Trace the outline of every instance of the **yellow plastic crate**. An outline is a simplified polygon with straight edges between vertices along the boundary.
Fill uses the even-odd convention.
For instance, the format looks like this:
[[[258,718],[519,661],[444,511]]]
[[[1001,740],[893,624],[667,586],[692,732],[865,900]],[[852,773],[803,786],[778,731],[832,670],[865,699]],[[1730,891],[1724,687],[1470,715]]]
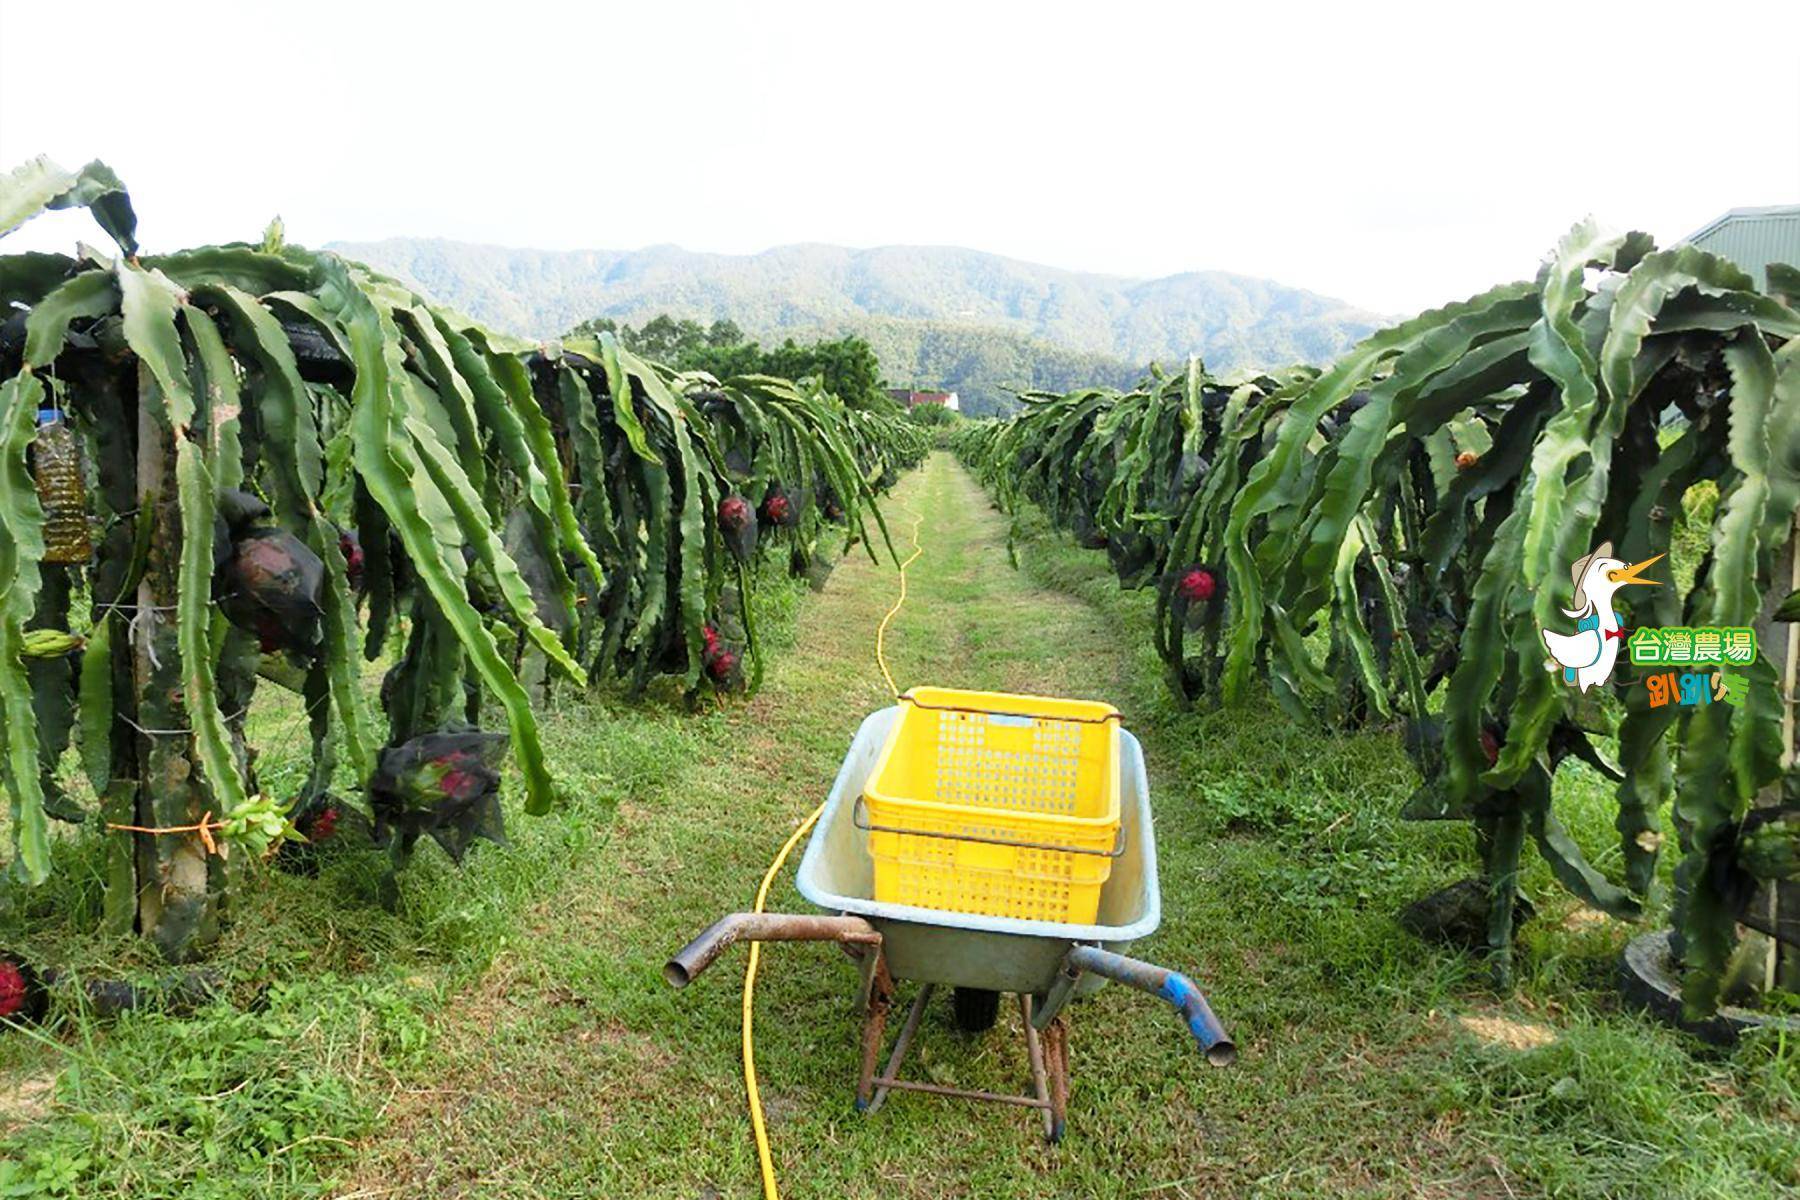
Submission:
[[[1104,703],[921,686],[908,692],[864,792],[876,901],[978,914],[1086,924],[1095,921],[1101,887],[1110,875],[1120,827],[1119,724],[1117,709]]]

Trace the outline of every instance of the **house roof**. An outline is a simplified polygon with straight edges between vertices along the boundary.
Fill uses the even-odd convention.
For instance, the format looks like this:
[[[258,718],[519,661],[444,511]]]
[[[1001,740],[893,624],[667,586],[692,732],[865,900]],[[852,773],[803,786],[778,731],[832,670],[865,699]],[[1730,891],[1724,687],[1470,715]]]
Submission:
[[[1726,224],[1734,221],[1793,218],[1800,218],[1800,204],[1733,208],[1710,222],[1684,240],[1691,243],[1697,242]]]
[[[1733,261],[1753,276],[1759,287],[1767,287],[1767,265],[1777,262],[1800,266],[1800,204],[1731,209],[1684,240],[1690,244]]]

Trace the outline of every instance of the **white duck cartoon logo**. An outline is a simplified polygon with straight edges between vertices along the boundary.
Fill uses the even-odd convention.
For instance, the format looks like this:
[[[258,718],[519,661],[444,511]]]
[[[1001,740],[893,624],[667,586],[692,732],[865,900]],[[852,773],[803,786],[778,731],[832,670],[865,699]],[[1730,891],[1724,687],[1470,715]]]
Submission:
[[[1614,556],[1610,540],[1573,564],[1571,573],[1575,587],[1573,608],[1562,610],[1578,622],[1574,635],[1540,630],[1550,656],[1545,669],[1561,671],[1564,682],[1584,693],[1590,688],[1604,683],[1611,677],[1625,634],[1613,605],[1614,594],[1626,585],[1660,586],[1659,582],[1639,577],[1644,570],[1662,558],[1661,554],[1629,566]]]

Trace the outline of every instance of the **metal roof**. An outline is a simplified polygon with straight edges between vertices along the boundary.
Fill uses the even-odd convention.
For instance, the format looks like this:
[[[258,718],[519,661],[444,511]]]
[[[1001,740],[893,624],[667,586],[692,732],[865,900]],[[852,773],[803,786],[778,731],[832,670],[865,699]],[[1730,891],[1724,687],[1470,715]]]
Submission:
[[[1690,244],[1733,261],[1753,276],[1759,287],[1767,287],[1766,268],[1772,261],[1800,266],[1800,204],[1732,209],[1684,240]]]

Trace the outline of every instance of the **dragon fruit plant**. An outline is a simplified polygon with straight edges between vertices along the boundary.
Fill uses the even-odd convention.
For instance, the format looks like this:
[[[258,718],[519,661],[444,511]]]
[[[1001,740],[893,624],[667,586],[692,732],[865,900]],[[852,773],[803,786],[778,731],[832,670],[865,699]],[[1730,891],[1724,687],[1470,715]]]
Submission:
[[[546,812],[557,800],[522,669],[584,686],[591,675],[626,675],[637,688],[665,669],[694,690],[761,670],[750,621],[755,511],[730,545],[728,496],[764,497],[772,481],[826,479],[845,511],[846,538],[863,534],[879,480],[924,455],[920,434],[895,417],[854,413],[817,386],[757,376],[717,383],[675,376],[604,337],[538,347],[500,337],[332,254],[287,245],[275,224],[260,243],[140,255],[130,195],[102,163],[70,173],[40,158],[0,178],[0,237],[46,208],[86,207],[114,248],[0,256],[0,652],[0,785],[11,805],[12,876],[33,886],[53,871],[51,819],[203,832],[109,835],[104,924],[116,932],[140,931],[177,959],[196,953],[216,936],[237,863],[286,835],[343,763],[365,787],[340,796],[342,824],[373,818],[379,765],[383,832],[402,850],[427,832],[459,854],[470,838],[500,833],[483,763],[509,741],[529,814]],[[259,686],[290,686],[305,698],[315,763],[297,808],[265,795],[244,718]],[[421,738],[453,731],[479,740],[481,763],[419,791],[393,755]],[[742,597],[746,635],[734,667],[708,666],[702,628],[730,594]],[[86,807],[59,787],[56,763],[76,743],[97,804]],[[406,639],[379,701],[365,693],[362,662],[389,654],[389,638]],[[53,657],[25,655],[32,642],[74,628],[84,641]],[[810,542],[808,506],[796,495],[783,519]],[[491,705],[506,733],[462,732]]]
[[[1719,488],[1703,566],[1684,593],[1667,584],[1638,597],[1631,624],[1783,627],[1800,602],[1766,620],[1789,589],[1783,559],[1800,490],[1800,271],[1771,265],[1766,289],[1731,263],[1686,245],[1659,252],[1646,234],[1611,235],[1586,222],[1571,231],[1539,274],[1376,332],[1327,368],[1304,366],[1216,381],[1194,360],[1183,377],[1154,376],[1132,393],[1093,389],[1032,396],[1013,420],[959,429],[953,443],[1008,512],[1034,502],[1063,530],[1152,540],[1158,591],[1156,642],[1180,698],[1238,703],[1259,680],[1298,718],[1396,722],[1423,780],[1406,815],[1474,823],[1490,900],[1487,944],[1498,981],[1509,981],[1520,850],[1530,837],[1561,883],[1594,908],[1635,919],[1656,872],[1663,810],[1672,805],[1680,835],[1675,924],[1684,948],[1683,1000],[1691,1016],[1712,1012],[1743,925],[1791,937],[1794,921],[1765,915],[1796,860],[1795,780],[1780,762],[1784,739],[1773,648],[1749,666],[1750,701],[1658,710],[1623,676],[1605,704],[1581,699],[1545,669],[1541,629],[1556,626],[1570,600],[1569,564],[1609,537],[1627,562],[1668,554],[1689,487],[1710,481]],[[1556,773],[1570,760],[1588,764],[1616,787],[1619,868],[1602,872],[1562,825],[1552,803]]]
[[[245,723],[267,649],[288,658],[282,673],[308,700],[317,777],[341,757],[363,781],[375,775],[380,742],[361,663],[393,631],[406,630],[422,682],[441,679],[472,680],[503,709],[531,810],[548,809],[555,795],[528,700],[491,629],[513,630],[571,679],[584,678],[573,648],[544,624],[490,513],[523,509],[559,563],[564,550],[588,558],[558,457],[519,361],[481,330],[334,256],[286,245],[274,229],[263,243],[142,256],[130,199],[117,177],[100,163],[71,174],[40,158],[0,179],[0,236],[46,207],[85,206],[115,244],[113,251],[0,256],[0,289],[11,301],[0,339],[0,761],[42,767],[0,772],[13,813],[11,875],[29,886],[53,871],[48,818],[160,828],[207,825],[191,834],[109,834],[103,921],[112,931],[139,931],[176,959],[194,955],[218,933],[227,885],[252,876],[234,867],[288,834],[288,810],[263,793]],[[22,660],[25,630],[87,629],[81,648],[56,661]],[[54,764],[75,740],[97,805],[89,810],[59,787]],[[498,611],[478,613],[471,592],[494,596]]]
[[[878,482],[892,470],[918,462],[929,447],[916,428],[900,418],[851,410],[811,380],[797,383],[760,375],[718,381],[699,373],[677,375],[635,356],[609,332],[572,337],[525,360],[530,379],[571,473],[575,510],[596,564],[569,573],[578,601],[582,661],[595,676],[620,675],[640,691],[659,675],[675,675],[691,696],[701,687],[754,687],[763,665],[750,614],[758,572],[775,557],[765,549],[778,541],[788,553],[787,569],[808,564],[829,529],[847,546],[859,539],[874,556],[866,524],[872,518],[886,543],[886,527],[874,502]],[[704,628],[727,594],[743,598],[745,639],[728,649],[732,670],[705,643]],[[792,480],[820,480],[833,499],[835,518],[829,516]]]

